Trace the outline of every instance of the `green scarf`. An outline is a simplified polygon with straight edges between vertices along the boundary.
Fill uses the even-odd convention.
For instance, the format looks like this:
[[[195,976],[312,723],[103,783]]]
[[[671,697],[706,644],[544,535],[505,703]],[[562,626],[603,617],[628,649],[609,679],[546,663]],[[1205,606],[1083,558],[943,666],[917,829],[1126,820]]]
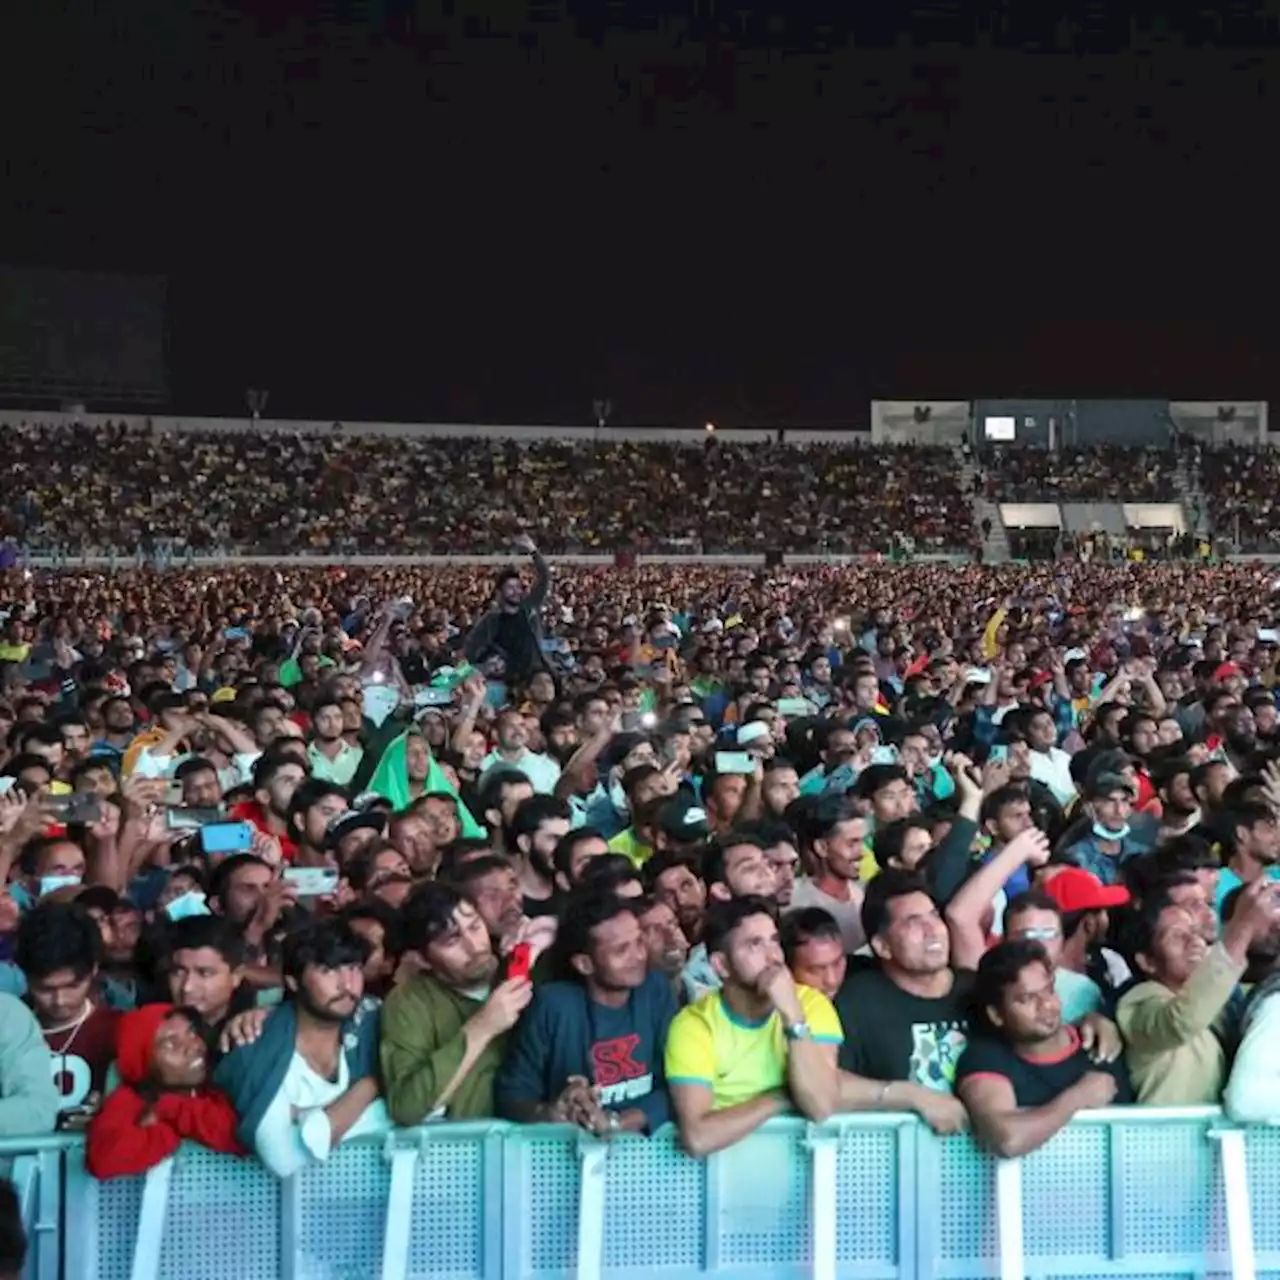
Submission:
[[[392,741],[385,750],[369,781],[368,789],[380,795],[391,803],[396,812],[406,809],[411,803],[406,761],[406,746],[410,731],[406,731]],[[481,841],[487,837],[486,831],[475,819],[433,756],[429,752],[429,768],[425,789],[427,793],[440,792],[453,796],[459,820],[462,838]]]

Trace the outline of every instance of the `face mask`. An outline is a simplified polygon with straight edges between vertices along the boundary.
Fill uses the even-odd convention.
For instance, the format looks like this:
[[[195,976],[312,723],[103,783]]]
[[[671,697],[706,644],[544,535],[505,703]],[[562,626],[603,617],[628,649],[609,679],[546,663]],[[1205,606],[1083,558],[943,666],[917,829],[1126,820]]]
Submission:
[[[1106,841],[1121,841],[1129,835],[1131,829],[1129,824],[1125,823],[1120,829],[1113,831],[1105,827],[1101,822],[1095,821],[1092,827],[1092,832],[1097,838]]]
[[[39,896],[43,897],[59,889],[70,886],[79,886],[83,879],[79,876],[65,875],[41,876],[39,883]]]
[[[172,921],[179,921],[194,916],[210,915],[211,913],[207,906],[205,893],[192,890],[169,902],[164,909],[166,916]]]

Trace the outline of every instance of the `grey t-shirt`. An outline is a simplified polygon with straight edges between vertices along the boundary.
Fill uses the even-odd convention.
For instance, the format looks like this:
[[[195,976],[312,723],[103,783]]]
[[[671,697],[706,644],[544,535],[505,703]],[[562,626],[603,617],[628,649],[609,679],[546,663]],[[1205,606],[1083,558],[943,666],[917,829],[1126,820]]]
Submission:
[[[802,908],[819,907],[833,916],[840,928],[846,954],[855,954],[867,944],[861,923],[862,890],[855,885],[852,900],[839,900],[822,891],[813,880],[805,878],[797,881],[787,914]]]

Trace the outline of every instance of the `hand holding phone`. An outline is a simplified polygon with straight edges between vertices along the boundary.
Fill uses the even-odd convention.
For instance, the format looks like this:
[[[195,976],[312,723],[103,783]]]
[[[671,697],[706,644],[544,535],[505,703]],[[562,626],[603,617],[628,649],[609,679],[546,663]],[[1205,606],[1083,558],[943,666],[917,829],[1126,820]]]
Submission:
[[[506,975],[507,980],[529,980],[533,963],[533,946],[527,942],[519,942],[513,947],[509,957]]]
[[[716,751],[714,761],[716,774],[729,774],[752,775],[756,772],[757,764],[756,758],[747,751]]]

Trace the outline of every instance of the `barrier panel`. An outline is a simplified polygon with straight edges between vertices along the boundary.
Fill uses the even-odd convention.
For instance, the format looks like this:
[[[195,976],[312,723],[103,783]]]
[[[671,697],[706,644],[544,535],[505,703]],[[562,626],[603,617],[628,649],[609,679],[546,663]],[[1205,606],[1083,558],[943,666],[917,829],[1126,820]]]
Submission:
[[[259,1165],[188,1146],[145,1178],[98,1183],[85,1173],[79,1144],[56,1141],[27,1153],[35,1160],[65,1156],[65,1224],[61,1239],[39,1230],[33,1242],[39,1280],[75,1280],[278,1280],[550,1280],[554,1278],[793,1280],[966,1280],[970,1278],[1253,1277],[1280,1270],[1280,1130],[1233,1128],[1213,1109],[1125,1108],[1085,1114],[1038,1151],[1020,1160],[996,1161],[966,1137],[940,1139],[909,1115],[849,1115],[816,1127],[796,1118],[772,1121],[747,1140],[705,1161],[686,1157],[670,1127],[649,1139],[625,1136],[607,1144],[560,1126],[515,1127],[496,1122],[430,1126],[343,1145],[328,1162],[281,1182]],[[57,1217],[56,1176],[51,1200],[34,1197]]]

